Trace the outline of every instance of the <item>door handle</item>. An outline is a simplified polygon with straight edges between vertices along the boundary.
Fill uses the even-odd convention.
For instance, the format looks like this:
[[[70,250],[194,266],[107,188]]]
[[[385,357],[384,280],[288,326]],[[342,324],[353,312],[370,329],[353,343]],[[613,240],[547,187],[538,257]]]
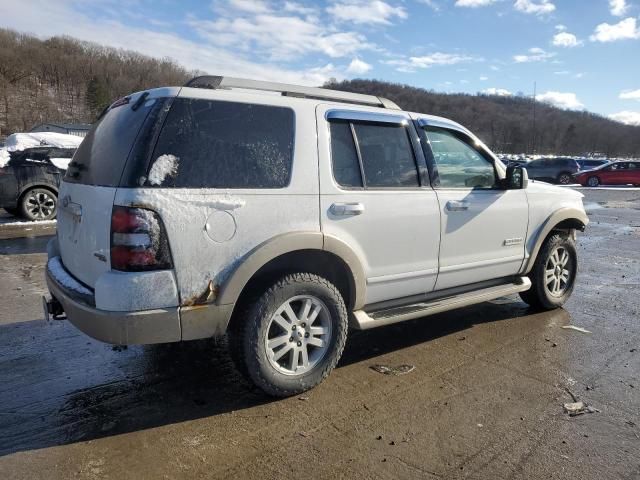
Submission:
[[[335,203],[331,205],[330,210],[331,213],[336,216],[355,216],[364,213],[364,205],[360,203]]]
[[[446,204],[446,209],[449,211],[465,211],[469,209],[469,203],[465,201],[448,201]]]

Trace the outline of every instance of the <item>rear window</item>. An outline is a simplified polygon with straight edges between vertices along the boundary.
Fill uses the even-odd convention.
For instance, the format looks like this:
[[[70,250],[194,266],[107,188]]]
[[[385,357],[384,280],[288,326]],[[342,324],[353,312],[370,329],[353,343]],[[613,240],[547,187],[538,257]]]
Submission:
[[[114,108],[106,113],[93,127],[79,146],[67,171],[65,178],[66,182],[113,187],[118,186],[130,152],[140,129],[156,101],[152,99],[147,101],[134,111],[131,104],[125,104]]]
[[[145,184],[151,186],[186,188],[285,188],[289,183],[291,174],[294,142],[294,112],[289,108],[242,103],[183,98],[178,98],[173,103],[157,142]]]

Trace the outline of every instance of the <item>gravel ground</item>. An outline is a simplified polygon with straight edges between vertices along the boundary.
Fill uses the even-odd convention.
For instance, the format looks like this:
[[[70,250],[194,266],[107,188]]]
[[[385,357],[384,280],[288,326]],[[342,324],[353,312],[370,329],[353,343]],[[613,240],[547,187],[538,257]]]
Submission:
[[[46,237],[0,241],[0,287],[4,293],[0,302],[0,479],[195,478],[327,478],[620,479],[640,479],[640,191],[589,191],[585,200],[592,223],[579,240],[580,272],[577,286],[565,309],[542,313],[532,312],[514,296],[457,311],[366,332],[353,332],[340,365],[322,385],[305,395],[283,400],[269,399],[240,378],[229,361],[224,340],[116,349],[86,337],[65,322],[43,323],[39,297],[45,288],[42,278]],[[598,411],[570,418],[563,410],[563,404],[572,401],[572,394]],[[375,364],[416,366],[404,376],[383,375],[369,368]],[[569,325],[580,326],[591,333],[560,328]]]

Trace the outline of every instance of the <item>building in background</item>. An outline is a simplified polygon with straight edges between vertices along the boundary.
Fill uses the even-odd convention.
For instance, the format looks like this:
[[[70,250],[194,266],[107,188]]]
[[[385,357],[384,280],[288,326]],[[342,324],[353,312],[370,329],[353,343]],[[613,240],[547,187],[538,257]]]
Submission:
[[[30,130],[30,132],[51,132],[67,134],[81,137],[85,137],[91,127],[91,124],[81,123],[43,123],[37,125]]]

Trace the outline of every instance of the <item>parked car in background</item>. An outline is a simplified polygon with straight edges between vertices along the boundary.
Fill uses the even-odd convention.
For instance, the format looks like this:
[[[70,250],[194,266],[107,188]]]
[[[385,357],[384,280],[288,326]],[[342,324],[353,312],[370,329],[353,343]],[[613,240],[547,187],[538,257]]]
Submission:
[[[635,186],[640,186],[640,162],[633,162],[620,161],[609,163],[591,170],[580,172],[574,177],[576,182],[584,186],[596,187],[600,185],[626,185],[631,184]]]
[[[55,219],[57,212],[57,199],[60,182],[82,138],[74,136],[48,133],[42,134],[25,134],[19,133],[7,138],[6,147],[0,151],[0,208],[4,208],[9,213],[31,221]]]
[[[599,159],[578,159],[577,161],[581,171],[585,170],[589,170],[611,163],[609,160]]]
[[[565,184],[569,184],[573,182],[573,175],[579,171],[580,167],[576,160],[569,158],[543,158],[530,161],[525,165],[529,178],[533,179],[547,181],[554,183]]]

